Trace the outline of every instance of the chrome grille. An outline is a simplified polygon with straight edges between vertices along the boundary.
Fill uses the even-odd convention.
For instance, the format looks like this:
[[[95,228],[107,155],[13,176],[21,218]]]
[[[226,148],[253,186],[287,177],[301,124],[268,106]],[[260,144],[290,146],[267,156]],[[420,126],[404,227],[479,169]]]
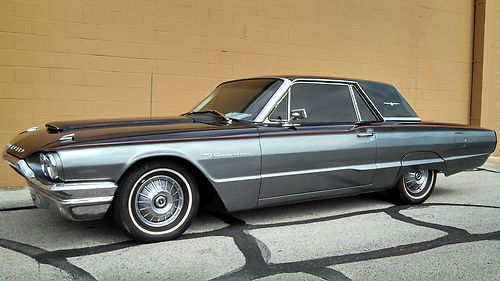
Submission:
[[[18,153],[22,153],[26,150],[25,149],[15,145],[13,145],[9,143],[7,146],[7,149],[10,150],[14,151]]]

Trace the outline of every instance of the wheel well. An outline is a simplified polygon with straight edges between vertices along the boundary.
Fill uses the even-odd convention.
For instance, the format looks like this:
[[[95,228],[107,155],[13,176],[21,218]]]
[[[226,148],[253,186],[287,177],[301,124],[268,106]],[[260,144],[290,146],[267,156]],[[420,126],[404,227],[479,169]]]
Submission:
[[[420,170],[424,169],[431,170],[435,170],[439,172],[444,172],[446,169],[446,164],[444,160],[438,153],[430,151],[424,151],[420,152],[413,152],[405,155],[401,161],[401,165],[400,174],[410,170]]]
[[[124,177],[127,173],[148,162],[153,161],[170,161],[175,162],[183,166],[192,172],[198,183],[200,195],[200,207],[209,210],[227,211],[222,201],[212,184],[201,170],[189,161],[183,158],[174,156],[156,156],[152,157],[141,159],[135,162],[126,169],[120,177],[118,181],[118,189],[120,185],[120,182]]]

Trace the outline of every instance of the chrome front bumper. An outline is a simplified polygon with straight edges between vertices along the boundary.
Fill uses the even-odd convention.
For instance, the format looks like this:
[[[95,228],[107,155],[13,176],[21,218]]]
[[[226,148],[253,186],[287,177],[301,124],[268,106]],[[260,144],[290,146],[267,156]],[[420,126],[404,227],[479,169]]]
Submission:
[[[117,187],[115,183],[110,181],[67,182],[65,183],[44,183],[37,179],[34,173],[24,161],[4,152],[3,157],[6,162],[26,178],[30,188],[32,198],[35,205],[40,208],[46,208],[51,209],[72,220],[89,220],[102,218],[109,208],[114,196],[115,191]]]

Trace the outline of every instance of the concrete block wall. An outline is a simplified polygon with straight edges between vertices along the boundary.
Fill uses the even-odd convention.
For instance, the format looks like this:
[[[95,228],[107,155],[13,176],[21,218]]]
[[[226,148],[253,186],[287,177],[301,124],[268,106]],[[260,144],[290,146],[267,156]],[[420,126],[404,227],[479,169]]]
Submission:
[[[474,42],[473,65],[473,80],[471,92],[471,107],[470,123],[474,125],[493,129],[500,133],[500,39],[497,35],[500,24],[500,2],[495,0],[475,0],[475,21]],[[500,143],[497,143],[496,156],[500,155]]]
[[[0,0],[0,143],[6,144],[18,132],[34,125],[42,126],[49,120],[135,116],[148,116],[150,112],[149,98],[153,94],[152,116],[174,115],[187,111],[219,83],[228,79],[267,74],[311,74],[353,77],[385,81],[396,85],[423,119],[469,124],[470,104],[474,0],[306,0],[243,1],[237,0],[41,0],[26,1]],[[0,167],[0,186],[22,185],[22,179],[3,163]],[[490,108],[496,115],[500,108],[496,105]]]
[[[500,37],[498,35],[500,24],[500,1],[487,1],[487,10],[489,7],[489,16],[487,24],[490,27],[487,29],[488,35],[491,41],[487,42],[487,46],[489,54],[487,60],[486,79],[488,86],[482,95],[487,94],[486,105],[487,109],[486,114],[483,118],[482,126],[483,126],[497,130],[497,137],[500,138],[500,60]],[[497,142],[496,156],[500,156],[500,142]]]

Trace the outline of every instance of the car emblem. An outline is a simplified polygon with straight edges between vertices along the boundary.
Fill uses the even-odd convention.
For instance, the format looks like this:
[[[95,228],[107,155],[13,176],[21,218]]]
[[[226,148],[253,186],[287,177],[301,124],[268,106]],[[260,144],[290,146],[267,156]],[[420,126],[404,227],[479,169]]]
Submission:
[[[246,152],[244,153],[225,153],[221,154],[217,153],[205,153],[201,155],[205,158],[211,159],[230,158],[237,158],[246,157],[250,156],[250,153]]]
[[[392,107],[396,105],[399,105],[401,103],[388,102],[384,102],[384,105],[390,105]]]

